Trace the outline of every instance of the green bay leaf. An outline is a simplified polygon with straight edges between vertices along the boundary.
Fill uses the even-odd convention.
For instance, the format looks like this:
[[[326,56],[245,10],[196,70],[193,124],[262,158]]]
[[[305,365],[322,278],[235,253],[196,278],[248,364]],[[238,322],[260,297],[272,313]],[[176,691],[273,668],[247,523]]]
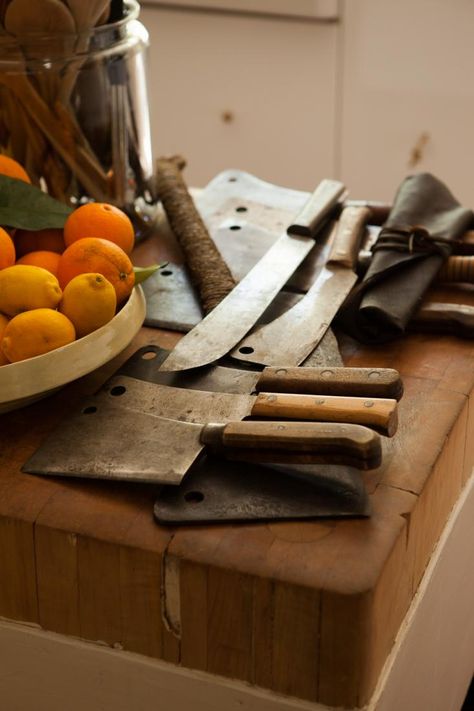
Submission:
[[[133,269],[135,276],[135,284],[139,284],[143,282],[161,268],[167,266],[167,263],[163,263],[161,264],[154,264],[146,267],[142,267],[134,266]]]
[[[50,196],[38,188],[23,181],[0,174],[0,225],[36,231],[47,228],[62,228],[67,218],[74,209]]]

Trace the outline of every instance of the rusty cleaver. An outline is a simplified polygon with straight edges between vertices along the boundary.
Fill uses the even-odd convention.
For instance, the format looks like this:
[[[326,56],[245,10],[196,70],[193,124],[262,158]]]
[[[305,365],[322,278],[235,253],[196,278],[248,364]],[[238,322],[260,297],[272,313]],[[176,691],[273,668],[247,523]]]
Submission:
[[[188,371],[168,372],[160,371],[159,366],[170,352],[153,344],[149,344],[137,350],[123,365],[117,375],[123,375],[153,383],[157,383],[180,388],[226,393],[247,394],[256,392],[293,393],[320,395],[340,395],[373,398],[387,398],[400,400],[403,394],[403,383],[398,371],[391,368],[346,367],[332,364],[341,361],[339,354],[332,353],[332,349],[338,345],[335,340],[329,351],[325,353],[327,359],[321,367],[266,367],[261,371],[218,365],[212,365]]]
[[[202,366],[216,361],[227,353],[246,335],[313,247],[315,234],[345,192],[345,186],[337,180],[323,180],[310,198],[294,221],[228,295],[199,323],[180,340],[161,367],[165,371],[178,371]]]
[[[361,469],[375,468],[381,464],[381,446],[379,434],[361,425],[312,422],[252,421],[200,424],[162,418],[141,412],[133,412],[111,403],[99,403],[91,397],[83,406],[79,413],[71,417],[53,432],[21,469],[26,473],[108,479],[178,485],[191,467],[203,454],[206,447],[224,457],[241,461],[349,464]]]
[[[315,395],[294,393],[261,392],[255,395],[247,395],[184,389],[147,382],[121,375],[113,377],[109,380],[105,391],[97,397],[102,401],[107,398],[110,402],[114,400],[127,409],[173,419],[191,422],[228,422],[252,417],[273,420],[289,419],[303,421],[338,422],[358,424],[370,427],[389,437],[395,434],[398,423],[397,400],[386,398],[352,397],[339,395]]]

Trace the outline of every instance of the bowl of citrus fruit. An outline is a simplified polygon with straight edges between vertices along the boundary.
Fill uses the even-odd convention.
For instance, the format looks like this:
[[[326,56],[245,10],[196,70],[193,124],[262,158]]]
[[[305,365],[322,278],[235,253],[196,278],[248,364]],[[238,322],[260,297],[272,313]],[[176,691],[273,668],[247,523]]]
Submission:
[[[20,173],[20,166],[4,156],[0,157],[0,412],[16,409],[47,395],[70,382],[94,370],[113,358],[130,343],[143,324],[146,308],[144,296],[136,275],[141,271],[133,266],[130,255],[134,246],[135,237],[133,225],[125,213],[111,204],[94,202],[86,203],[73,209],[51,198],[30,184],[27,176]]]

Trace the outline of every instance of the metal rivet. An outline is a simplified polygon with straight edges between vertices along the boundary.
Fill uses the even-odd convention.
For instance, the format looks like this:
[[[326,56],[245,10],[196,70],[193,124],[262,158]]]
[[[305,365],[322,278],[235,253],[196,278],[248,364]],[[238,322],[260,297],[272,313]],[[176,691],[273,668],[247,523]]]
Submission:
[[[374,402],[372,401],[365,401],[364,403],[364,407],[369,408],[373,407],[374,406]]]
[[[321,376],[326,378],[330,377],[334,375],[334,371],[330,370],[325,370],[321,372]]]
[[[380,371],[374,370],[370,372],[368,377],[371,378],[375,379],[381,377],[381,375]]]

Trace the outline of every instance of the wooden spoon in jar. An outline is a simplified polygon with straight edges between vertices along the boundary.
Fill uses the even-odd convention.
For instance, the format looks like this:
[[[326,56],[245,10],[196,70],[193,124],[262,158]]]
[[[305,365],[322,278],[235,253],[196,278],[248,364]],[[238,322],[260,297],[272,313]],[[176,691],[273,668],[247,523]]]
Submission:
[[[36,35],[50,37],[48,48],[51,57],[59,53],[62,49],[62,42],[54,43],[54,35],[74,36],[76,29],[74,18],[68,8],[59,0],[37,0],[33,3],[29,0],[12,0],[5,11],[4,24],[6,30],[17,37],[22,47],[26,60],[44,59],[44,51],[42,47],[39,52],[34,46],[34,36],[29,37],[26,45],[21,43],[25,35]],[[46,71],[36,75],[38,84],[47,103],[51,105],[56,96],[58,84],[57,77]]]
[[[78,32],[85,30],[90,29],[96,25],[99,19],[103,17],[110,7],[110,0],[65,0],[70,12],[74,18]]]

